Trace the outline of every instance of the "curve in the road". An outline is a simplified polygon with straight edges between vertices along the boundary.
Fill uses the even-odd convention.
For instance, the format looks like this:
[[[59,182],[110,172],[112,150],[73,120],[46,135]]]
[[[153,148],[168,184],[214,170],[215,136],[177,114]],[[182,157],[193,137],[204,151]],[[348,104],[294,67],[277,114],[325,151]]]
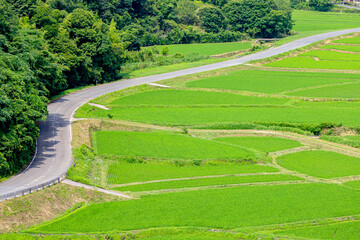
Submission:
[[[356,32],[360,32],[360,28],[325,33],[308,37],[291,42],[278,47],[269,49],[256,53],[235,59],[213,64],[162,74],[139,78],[119,81],[101,85],[85,89],[65,96],[55,101],[48,105],[49,114],[47,120],[40,123],[40,137],[38,138],[37,153],[32,164],[28,168],[27,170],[15,176],[4,182],[0,183],[0,195],[6,194],[36,186],[43,183],[51,180],[59,176],[68,170],[72,163],[71,134],[71,119],[74,111],[79,107],[90,100],[105,94],[133,86],[151,82],[197,73],[233,66],[245,63],[249,61],[261,59],[273,56],[299,48],[321,40],[342,35]]]

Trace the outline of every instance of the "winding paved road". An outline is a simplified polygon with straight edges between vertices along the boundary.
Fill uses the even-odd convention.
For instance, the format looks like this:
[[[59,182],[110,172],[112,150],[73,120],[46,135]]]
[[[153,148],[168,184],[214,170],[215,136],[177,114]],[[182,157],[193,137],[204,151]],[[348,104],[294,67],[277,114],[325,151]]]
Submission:
[[[40,136],[38,139],[37,153],[33,162],[26,171],[11,178],[4,182],[0,183],[0,195],[14,192],[38,185],[51,180],[66,172],[72,163],[71,136],[71,119],[74,111],[83,104],[95,98],[108,93],[141,84],[197,73],[233,66],[245,63],[249,61],[261,59],[269,57],[302,47],[321,40],[345,34],[356,32],[360,32],[360,28],[345,30],[325,33],[308,37],[291,42],[278,47],[269,49],[256,53],[235,59],[213,64],[162,74],[145,77],[114,82],[89,88],[67,95],[48,105],[49,114],[47,120],[40,123]]]

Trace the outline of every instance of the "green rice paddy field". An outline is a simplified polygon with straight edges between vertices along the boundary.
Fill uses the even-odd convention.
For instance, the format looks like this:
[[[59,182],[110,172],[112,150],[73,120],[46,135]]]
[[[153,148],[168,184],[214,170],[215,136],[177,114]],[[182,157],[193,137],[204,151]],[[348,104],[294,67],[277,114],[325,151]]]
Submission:
[[[341,69],[356,70],[360,70],[360,56],[359,52],[360,50],[360,46],[348,45],[346,44],[353,44],[353,42],[357,42],[358,37],[350,37],[344,39],[338,40],[334,40],[331,44],[319,47],[319,50],[311,50],[294,57],[286,58],[281,60],[268,63],[264,64],[264,66],[275,67],[298,68],[323,69]],[[340,52],[335,50],[346,51],[348,52]],[[335,45],[340,43],[344,45]]]
[[[162,160],[161,162],[131,163],[124,161],[119,161],[114,163],[109,166],[108,177],[108,185],[124,184],[125,183],[145,182],[157,180],[176,179],[183,178],[202,177],[211,176],[226,175],[243,174],[270,173],[279,172],[279,170],[273,167],[255,164],[224,164],[216,163],[218,164],[192,165],[183,165],[175,164],[171,162]]]
[[[360,55],[338,51],[357,52],[358,36],[335,40],[326,46],[320,45],[300,55],[264,64],[276,68],[252,67],[240,67],[217,72],[200,74],[159,82],[171,88],[162,88],[151,86],[141,86],[113,93],[92,101],[107,106],[110,111],[85,104],[76,113],[76,118],[92,118],[103,123],[122,124],[128,127],[120,130],[95,127],[88,145],[94,150],[94,159],[84,154],[84,163],[73,166],[84,169],[91,166],[99,166],[101,175],[100,187],[123,192],[133,199],[85,205],[49,222],[37,225],[23,232],[23,239],[50,238],[62,235],[72,239],[90,239],[95,233],[106,239],[214,239],[359,239],[360,200],[360,150],[358,149],[360,120],[360,71],[340,71],[344,69],[360,70]],[[335,29],[358,27],[360,16],[348,14],[294,11],[295,29],[303,36]],[[206,49],[208,55],[224,52],[230,45],[213,44],[210,48],[204,44],[199,45],[175,46],[170,47],[170,54]],[[293,126],[299,130],[320,134],[320,136],[307,136],[284,131],[241,129],[259,122],[264,125]],[[250,43],[233,43],[234,48],[248,48]],[[13,235],[0,235],[0,239],[12,239]],[[231,130],[220,127],[228,124],[235,124]],[[92,177],[93,171],[84,172],[82,176]],[[205,127],[211,124],[219,126],[215,130]],[[314,126],[328,126],[317,131],[313,130]]]
[[[343,155],[338,153],[323,151],[304,151],[302,152],[292,153],[287,155],[281,156],[277,159],[279,164],[287,169],[293,170],[307,175],[312,176],[323,178],[330,178],[343,177],[355,175],[359,175],[360,171],[360,158],[348,156]]]
[[[218,229],[237,229],[243,227],[278,224],[323,218],[346,216],[354,214],[360,214],[360,204],[358,200],[360,192],[332,184],[289,184],[291,185],[267,186],[254,186],[172,193],[144,196],[140,199],[120,202],[114,202],[91,205],[53,222],[33,228],[30,232],[39,233],[43,232],[52,233],[76,233],[109,232],[164,227],[179,227],[184,226],[213,228]]]

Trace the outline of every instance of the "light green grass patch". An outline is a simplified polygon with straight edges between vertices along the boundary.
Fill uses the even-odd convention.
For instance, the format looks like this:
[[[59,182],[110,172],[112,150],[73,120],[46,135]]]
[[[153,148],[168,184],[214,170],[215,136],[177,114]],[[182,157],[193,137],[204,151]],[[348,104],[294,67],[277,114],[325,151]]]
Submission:
[[[95,133],[97,146],[97,150],[100,155],[115,155],[126,156],[149,157],[159,158],[180,159],[248,159],[254,157],[254,153],[248,150],[206,140],[179,134],[174,134],[162,132],[132,132],[110,131],[99,131]]]
[[[317,88],[313,88],[304,90],[296,91],[286,94],[288,95],[305,97],[309,97],[330,98],[360,98],[360,83],[352,83],[350,84],[346,84],[330,86],[321,87]]]
[[[286,155],[280,156],[277,160],[278,164],[285,168],[299,172],[305,174],[312,176],[323,178],[332,178],[350,176],[356,175],[360,175],[360,158],[353,157],[333,152],[325,151],[304,151],[302,152],[293,153]]]
[[[304,179],[295,176],[279,174],[273,174],[269,175],[260,175],[238,176],[216,177],[202,178],[183,180],[169,181],[150,183],[133,185],[113,188],[114,190],[123,191],[130,191],[135,192],[156,190],[167,189],[189,188],[192,187],[215,186],[248,183],[271,182],[285,181],[298,180],[302,180]]]
[[[329,60],[334,61],[332,60],[339,61],[360,61],[360,54],[343,53],[341,52],[323,50],[311,50],[313,51],[306,52],[299,55],[300,56],[307,56],[316,57],[320,59],[321,60]]]
[[[205,190],[144,196],[140,199],[120,202],[113,202],[91,205],[56,221],[33,228],[28,232],[45,233],[64,233],[113,232],[127,230],[168,227],[188,226],[227,229],[231,229],[243,227],[276,224],[332,217],[346,216],[360,213],[360,192],[332,184],[292,184],[290,185],[264,186],[252,186]]]
[[[321,47],[323,49],[332,49],[344,51],[355,52],[360,52],[360,44],[359,46],[343,45],[326,45]]]
[[[224,163],[220,164],[210,164],[197,166],[195,165],[182,165],[171,163],[167,161],[142,163],[131,163],[124,161],[120,161],[110,165],[107,175],[107,184],[111,185],[114,184],[120,184],[134,182],[139,182],[155,180],[170,179],[206,176],[228,175],[233,174],[258,173],[267,173],[278,172],[279,170],[270,166],[247,164],[228,164]]]
[[[360,37],[349,37],[351,38],[346,38],[332,41],[335,43],[353,44],[359,44],[360,46]]]
[[[224,137],[220,138],[215,138],[214,140],[222,142],[224,142],[257,150],[267,152],[272,152],[293,148],[303,146],[302,144],[297,141],[283,138],[273,137]]]
[[[348,222],[332,224],[305,228],[290,230],[275,232],[277,234],[283,237],[287,237],[291,238],[295,237],[305,239],[335,239],[342,240],[359,239],[359,235],[360,223],[358,220],[353,222]]]
[[[150,105],[213,105],[217,104],[224,105],[258,105],[256,104],[265,105],[277,105],[286,103],[289,100],[278,98],[271,98],[248,96],[244,96],[236,94],[216,92],[200,91],[172,90],[155,90],[140,93],[118,99],[112,102],[111,105],[127,106]]]
[[[313,59],[313,57],[307,57],[303,56],[301,57],[297,57],[289,58],[269,63],[263,65],[265,66],[276,67],[298,68],[323,69],[340,69],[359,70],[360,68],[360,61],[334,61],[336,60],[330,61],[318,61]]]
[[[204,55],[208,55],[208,56],[237,51],[249,49],[251,48],[251,44],[250,40],[245,42],[238,42],[216,43],[211,43],[189,44],[178,44],[162,46],[161,45],[157,46],[156,47],[161,51],[164,47],[168,47],[170,52],[168,53],[172,55],[178,53],[184,54],[189,53],[198,53]]]
[[[221,89],[236,90],[269,93],[277,93],[290,90],[307,87],[318,86],[337,83],[350,82],[360,77],[356,74],[345,74],[313,73],[292,72],[280,71],[261,71],[249,70],[247,71],[241,71],[231,72],[226,75],[222,75],[213,77],[205,78],[187,83],[186,86],[193,88],[204,88]]]

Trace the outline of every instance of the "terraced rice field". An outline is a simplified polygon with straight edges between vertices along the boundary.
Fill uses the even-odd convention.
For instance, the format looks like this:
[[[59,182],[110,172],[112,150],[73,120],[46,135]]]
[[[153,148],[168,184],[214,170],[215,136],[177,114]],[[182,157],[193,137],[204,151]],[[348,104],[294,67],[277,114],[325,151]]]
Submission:
[[[360,171],[360,158],[343,155],[338,153],[323,151],[304,151],[302,152],[294,153],[278,157],[278,163],[282,166],[288,169],[293,170],[297,172],[316,177],[325,178],[333,178],[351,176],[355,175],[359,175]]]
[[[313,50],[305,52],[300,54],[295,57],[286,58],[278,61],[274,61],[269,63],[264,64],[264,66],[275,67],[298,68],[323,69],[339,69],[360,70],[360,53],[360,46],[352,45],[352,44],[357,42],[358,37],[352,37],[333,41],[329,44],[318,48],[320,50]]]
[[[255,155],[252,152],[244,148],[231,146],[202,139],[195,138],[178,134],[160,133],[155,132],[151,133],[137,132],[102,131],[101,131],[96,132],[96,149],[100,155],[117,155],[121,156],[150,157],[177,159],[249,159]]]
[[[360,228],[360,224],[359,220],[354,220],[356,221],[351,221],[343,223],[339,223],[331,224],[323,226],[317,226],[305,228],[302,228],[294,230],[289,230],[280,232],[276,232],[282,236],[292,238],[290,237],[295,237],[305,239],[337,239],[341,240],[356,239],[359,237],[358,230]]]
[[[270,166],[247,164],[217,164],[193,165],[189,164],[184,166],[166,161],[160,162],[135,163],[123,162],[118,162],[114,163],[109,166],[107,181],[108,185],[122,184],[136,182],[146,182],[151,181],[171,179],[187,178],[226,175],[243,174],[258,174],[279,172],[279,170]]]
[[[349,44],[353,44],[360,45],[360,37],[351,37],[342,39],[336,40],[334,40],[333,43],[338,43]]]
[[[221,142],[223,142],[242,147],[246,147],[250,149],[255,149],[260,151],[269,152],[281,151],[282,150],[303,146],[302,144],[297,141],[283,138],[269,137],[225,137],[221,138],[215,138],[214,140]]]
[[[291,185],[268,186],[256,186],[238,187],[223,189],[216,189],[144,196],[140,199],[128,201],[95,204],[79,210],[74,214],[69,215],[51,223],[36,227],[30,230],[31,232],[68,233],[117,232],[127,230],[144,229],[158,227],[188,226],[221,229],[234,229],[244,227],[286,223],[323,218],[345,216],[355,214],[360,214],[360,204],[358,200],[360,193],[340,186],[328,184],[289,184]]]
[[[349,52],[356,52],[356,53],[360,52],[360,43],[359,46],[345,45],[337,45],[333,44],[331,45],[326,45],[321,47],[321,49],[326,49],[337,50]]]
[[[136,192],[157,190],[170,189],[188,188],[197,187],[214,186],[231,185],[235,185],[247,183],[255,183],[276,182],[287,181],[304,180],[296,176],[277,174],[268,174],[264,175],[260,174],[261,175],[237,176],[213,177],[199,178],[182,180],[170,181],[156,182],[137,184],[130,185],[117,187],[113,188],[114,190],[125,191],[129,191]]]
[[[84,159],[94,166],[99,166],[101,187],[123,192],[134,199],[87,205],[58,219],[31,228],[26,231],[33,234],[78,234],[87,238],[89,234],[112,234],[135,239],[270,239],[357,239],[360,215],[360,150],[352,147],[358,147],[360,115],[360,74],[338,71],[340,69],[355,69],[360,60],[357,55],[341,52],[355,47],[356,37],[336,40],[295,57],[268,64],[273,66],[277,64],[286,68],[271,69],[253,66],[240,67],[212,73],[200,74],[159,82],[170,87],[139,86],[100,97],[92,102],[107,106],[110,111],[84,104],[76,113],[76,118],[93,118],[94,124],[89,130],[91,139],[85,143],[94,151],[94,157],[86,155]],[[324,21],[330,14],[319,14],[319,24],[324,30],[340,23],[333,21]],[[314,23],[303,19],[299,27],[318,30]],[[334,69],[333,71],[318,70],[290,69],[300,67]],[[93,171],[83,171],[83,178],[93,179]],[[74,168],[86,169],[86,164],[79,164]],[[308,14],[296,10],[295,14]],[[321,136],[307,136],[315,133]]]

